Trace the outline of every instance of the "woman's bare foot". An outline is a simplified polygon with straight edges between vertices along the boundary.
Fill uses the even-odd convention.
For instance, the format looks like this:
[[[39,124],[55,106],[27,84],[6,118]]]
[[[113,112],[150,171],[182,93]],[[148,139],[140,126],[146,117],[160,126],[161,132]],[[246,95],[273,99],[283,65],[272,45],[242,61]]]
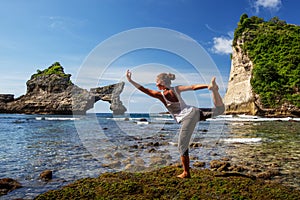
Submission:
[[[181,178],[191,178],[190,174],[189,174],[185,172],[184,172],[176,177]]]
[[[216,77],[213,77],[211,80],[211,82],[209,86],[208,85],[208,89],[214,91],[218,91],[219,88],[218,85],[217,86],[215,79],[216,81]]]

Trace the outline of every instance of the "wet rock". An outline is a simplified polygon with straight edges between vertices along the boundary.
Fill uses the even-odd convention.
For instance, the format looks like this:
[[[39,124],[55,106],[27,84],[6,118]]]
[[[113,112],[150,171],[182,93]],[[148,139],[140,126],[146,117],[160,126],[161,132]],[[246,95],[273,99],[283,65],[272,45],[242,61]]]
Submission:
[[[112,155],[111,154],[107,154],[103,156],[105,157],[103,158],[108,159],[112,159]]]
[[[130,147],[130,148],[137,149],[140,147],[137,145],[133,145],[131,146]]]
[[[102,167],[115,168],[119,168],[121,166],[121,162],[119,161],[114,161],[114,162],[102,164]]]
[[[231,160],[227,157],[224,157],[219,160],[225,161],[229,161]]]
[[[152,145],[155,147],[156,147],[160,146],[159,142],[156,142]]]
[[[250,167],[249,170],[252,172],[259,173],[257,172],[261,172],[263,171],[259,168],[254,167]]]
[[[50,170],[46,170],[44,171],[40,174],[40,178],[45,181],[48,181],[52,179],[52,174],[54,173]]]
[[[122,164],[125,166],[131,163],[132,161],[132,159],[130,158],[128,158],[124,160],[123,159]]]
[[[171,160],[172,158],[172,156],[168,154],[166,156],[166,154],[161,157],[166,160]]]
[[[3,195],[5,195],[10,192],[14,190],[22,187],[20,183],[17,181],[13,179],[9,178],[4,178],[0,179],[0,196]]]
[[[272,170],[268,170],[264,172],[262,172],[256,175],[257,178],[267,179],[271,179],[272,177],[280,175],[280,174],[279,170],[273,169]]]
[[[190,147],[195,148],[202,147],[202,144],[200,143],[192,143],[191,142]]]
[[[210,162],[210,166],[212,170],[223,171],[228,171],[228,167],[230,167],[230,163],[225,161],[213,160]]]
[[[119,152],[115,152],[114,155],[116,158],[121,158],[125,156],[123,154]]]
[[[168,164],[167,163],[167,161],[161,157],[151,157],[150,160],[150,166],[160,166]]]
[[[198,161],[194,163],[193,166],[195,167],[199,167],[200,168],[205,166],[205,162],[202,162]]]
[[[168,141],[164,141],[164,142],[159,143],[163,146],[169,145],[169,142]]]
[[[144,167],[146,166],[138,165],[129,164],[125,166],[124,170],[127,171],[131,172],[144,171],[148,168]]]
[[[269,166],[274,168],[279,167],[280,167],[280,165],[276,163],[273,163],[269,164]]]
[[[156,149],[152,148],[148,150],[148,153],[156,153],[158,151]]]
[[[147,146],[154,146],[154,143],[152,142],[150,142],[145,145]]]
[[[142,158],[136,158],[135,160],[135,164],[138,165],[142,166],[146,163],[145,162]]]
[[[196,156],[192,155],[191,157],[190,155],[190,160],[196,160],[200,159]]]
[[[237,172],[242,172],[247,171],[247,168],[243,166],[239,166],[236,165],[228,167],[229,172],[230,171]]]

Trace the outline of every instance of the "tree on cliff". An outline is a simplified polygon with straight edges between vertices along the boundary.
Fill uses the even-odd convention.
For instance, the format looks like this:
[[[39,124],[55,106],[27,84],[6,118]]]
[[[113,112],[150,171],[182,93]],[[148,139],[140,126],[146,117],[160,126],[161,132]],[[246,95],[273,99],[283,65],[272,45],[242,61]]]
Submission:
[[[233,46],[237,46],[237,40],[240,39],[243,41],[242,48],[245,53],[250,57],[253,62],[254,66],[252,74],[251,84],[255,93],[259,95],[264,107],[269,108],[274,108],[279,107],[284,104],[291,104],[300,107],[300,26],[288,24],[277,17],[272,18],[268,21],[265,21],[261,18],[254,16],[249,18],[247,14],[243,14],[240,18],[240,20],[234,34]]]

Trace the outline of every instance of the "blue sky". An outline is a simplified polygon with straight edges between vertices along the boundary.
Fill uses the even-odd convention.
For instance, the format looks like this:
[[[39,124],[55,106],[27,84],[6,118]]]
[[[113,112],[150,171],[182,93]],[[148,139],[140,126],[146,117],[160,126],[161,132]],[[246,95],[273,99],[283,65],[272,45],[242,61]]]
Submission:
[[[193,40],[203,47],[217,67],[221,77],[219,81],[222,86],[220,92],[224,95],[230,71],[230,62],[231,44],[233,33],[242,14],[247,13],[249,17],[255,15],[268,20],[275,16],[292,24],[300,25],[299,2],[295,0],[204,0],[94,0],[77,1],[65,0],[54,0],[50,1],[42,0],[14,0],[6,1],[2,0],[0,4],[0,93],[13,93],[17,97],[26,92],[26,82],[37,69],[43,69],[58,61],[63,65],[66,73],[72,74],[72,81],[76,82],[78,73],[82,73],[81,69],[85,62],[89,61],[91,53],[105,41],[114,36],[129,30],[147,27],[156,27],[178,32]],[[198,79],[194,67],[183,59],[171,53],[155,49],[146,49],[127,53],[112,61],[104,74],[96,74],[97,80],[96,86],[101,86],[123,80],[126,68],[133,69],[133,78],[154,89],[155,74],[162,70],[177,73],[178,80],[175,84],[186,83],[182,80],[188,79],[188,83],[208,82],[204,77]],[[121,99],[131,112],[144,112],[157,111],[163,109],[157,101],[135,91],[127,83]],[[187,94],[186,98],[190,100],[193,95],[196,100],[191,99],[189,103],[205,107],[211,107],[210,97],[208,91],[200,91],[195,93]],[[108,103],[96,103],[95,112],[109,112]],[[99,67],[99,63],[93,63]],[[86,88],[84,84],[79,86]],[[102,55],[98,55],[100,60]]]

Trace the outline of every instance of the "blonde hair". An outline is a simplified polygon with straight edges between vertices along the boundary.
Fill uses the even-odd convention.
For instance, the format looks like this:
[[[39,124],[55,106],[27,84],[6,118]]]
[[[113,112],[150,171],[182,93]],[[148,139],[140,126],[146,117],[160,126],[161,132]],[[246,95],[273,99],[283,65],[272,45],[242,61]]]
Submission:
[[[167,73],[162,73],[158,75],[157,74],[157,79],[160,80],[164,81],[166,85],[171,85],[171,80],[175,80],[175,74]]]

